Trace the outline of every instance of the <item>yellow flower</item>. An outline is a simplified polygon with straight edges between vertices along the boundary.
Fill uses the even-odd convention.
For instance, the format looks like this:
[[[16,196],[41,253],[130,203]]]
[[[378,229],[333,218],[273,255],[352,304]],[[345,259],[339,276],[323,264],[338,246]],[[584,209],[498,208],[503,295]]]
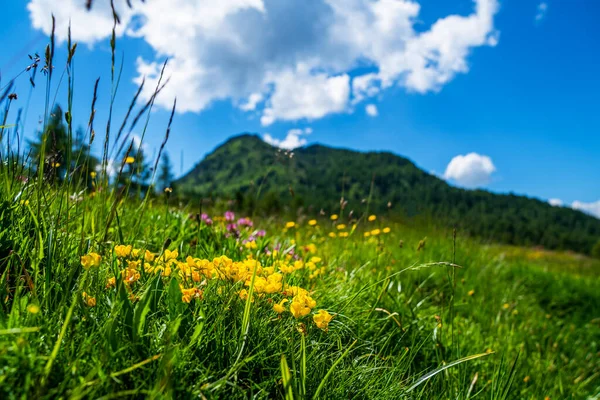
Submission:
[[[106,288],[116,287],[116,278],[114,277],[112,277],[107,280]]]
[[[386,228],[383,228],[382,232],[385,234],[392,232],[390,231],[392,230],[388,227],[384,227]]]
[[[503,308],[504,309],[508,309],[510,307],[509,303],[504,303]]]
[[[101,261],[101,256],[98,254],[93,252],[86,255],[82,256],[81,257],[81,264],[86,270],[90,268],[90,267],[99,266]]]
[[[347,232],[339,232],[339,237],[344,237],[344,238],[349,236],[349,233]]]
[[[51,165],[52,168],[59,168],[61,164],[58,162],[53,162]]]
[[[95,307],[96,305],[96,298],[94,297],[89,296],[86,292],[83,292],[82,295],[83,300],[85,304],[89,307]]]
[[[314,256],[312,257],[311,257],[310,261],[314,263],[318,263],[322,261],[321,257]]]
[[[40,310],[39,306],[35,304],[29,304],[27,307],[27,311],[32,314],[37,314]]]
[[[289,301],[287,298],[285,298],[280,302],[273,305],[273,310],[279,314],[283,313],[286,309],[285,310],[284,304]]]
[[[20,205],[23,205],[28,206],[29,204],[29,200],[21,200],[20,203]]]
[[[372,234],[370,232],[364,232],[364,237],[368,237]]]
[[[127,156],[129,157],[126,157],[125,162],[127,164],[133,164],[135,162],[135,158],[131,156]]]
[[[285,226],[289,229],[290,228],[294,228],[296,224],[294,223],[296,222],[291,221],[289,222],[287,222]]]
[[[372,236],[376,236],[380,234],[381,233],[380,229],[375,229],[370,232]]]
[[[241,300],[246,300],[248,297],[249,292],[245,289],[243,289],[239,291],[238,294]],[[254,298],[253,296],[250,300],[250,302],[254,302]]]
[[[171,251],[167,249],[166,251],[165,249],[163,256],[161,257],[165,260],[163,261],[167,261],[178,258],[179,253],[178,255],[178,250]]]
[[[155,258],[155,254],[147,250],[145,252],[144,258],[146,262],[153,262]]]
[[[338,215],[336,214],[334,214],[330,216],[330,218],[333,222],[334,221],[338,219]]]
[[[93,179],[95,179],[97,175],[98,174],[94,171],[91,171],[90,173],[90,177]]]
[[[309,314],[311,310],[309,307],[308,307],[302,302],[293,301],[290,306],[290,311],[295,318],[297,319],[305,316]]]
[[[473,289],[471,290],[469,290],[468,294],[469,296],[473,296],[475,292]]]
[[[344,224],[339,224],[335,227],[339,230],[343,230],[346,229],[346,225]]]
[[[329,237],[334,238],[337,236],[335,232],[330,232],[328,235]]]
[[[255,241],[250,241],[246,243],[244,245],[246,249],[252,249],[250,250],[257,249],[257,245]]]
[[[168,194],[172,193],[172,188],[168,187],[164,189],[164,192]]]
[[[116,245],[114,249],[117,256],[118,257],[125,257],[129,256],[132,250],[132,246],[130,245],[124,246],[126,245]]]
[[[190,303],[192,299],[197,298],[201,298],[202,296],[202,292],[200,289],[196,288],[185,289],[184,287],[180,285],[180,289],[182,293],[182,302],[189,303]]]
[[[524,383],[526,383],[530,381],[530,376],[525,376],[523,380]]]
[[[317,314],[313,315],[313,319],[319,329],[326,330],[327,330],[329,322],[333,319],[333,316],[325,310],[319,310]]]
[[[377,215],[371,215],[368,217],[368,221],[371,222],[375,221],[377,217],[375,216]]]
[[[314,226],[317,225],[317,220],[313,219],[311,220],[309,220],[308,223],[310,226]]]

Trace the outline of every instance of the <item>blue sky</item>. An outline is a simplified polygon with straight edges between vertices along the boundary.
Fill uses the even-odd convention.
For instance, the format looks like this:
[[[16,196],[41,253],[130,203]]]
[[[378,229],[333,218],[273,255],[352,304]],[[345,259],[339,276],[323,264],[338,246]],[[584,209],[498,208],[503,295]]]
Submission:
[[[447,178],[451,184],[553,199],[600,215],[600,97],[600,52],[598,48],[600,3],[594,1],[522,0],[320,0],[312,2],[264,0],[230,0],[216,3],[200,0],[147,0],[146,5],[134,1],[134,10],[119,7],[123,23],[119,28],[118,61],[123,61],[123,73],[115,106],[115,120],[120,121],[142,75],[155,84],[157,67],[168,55],[170,83],[158,100],[143,142],[151,154],[161,143],[174,95],[179,105],[167,147],[178,173],[186,172],[208,152],[229,137],[242,132],[256,132],[276,144],[290,146],[314,142],[363,150],[389,150],[407,157],[423,169]],[[77,48],[75,71],[76,86],[74,120],[84,126],[88,118],[94,80],[101,77],[96,133],[103,136],[110,90],[110,13],[104,1],[98,0],[90,14],[83,9],[84,0],[49,0],[9,1],[1,6],[6,17],[0,26],[2,87],[28,64],[27,54],[44,53],[51,12],[57,16],[58,40],[63,39],[70,16]],[[38,128],[44,102],[44,83],[40,79],[26,108],[29,90],[27,76],[17,79],[18,106],[28,109],[25,131],[29,136]],[[65,56],[64,44],[57,53],[56,76],[62,73]],[[65,82],[57,90],[57,102],[65,104]]]

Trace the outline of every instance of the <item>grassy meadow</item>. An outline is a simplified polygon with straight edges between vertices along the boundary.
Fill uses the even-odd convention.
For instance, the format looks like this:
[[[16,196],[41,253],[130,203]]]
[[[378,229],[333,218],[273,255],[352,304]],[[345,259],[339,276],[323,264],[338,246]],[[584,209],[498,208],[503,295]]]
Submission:
[[[83,133],[84,146],[66,152],[61,160],[52,157],[52,132],[42,133],[36,158],[15,146],[15,131],[6,120],[11,105],[10,86],[0,98],[4,112],[0,180],[0,398],[117,398],[456,399],[600,399],[600,261],[576,254],[490,244],[457,232],[410,220],[399,221],[365,211],[351,216],[342,208],[323,214],[292,210],[287,215],[243,215],[222,205],[200,210],[198,198],[184,201],[170,188],[158,191],[137,181],[141,164],[127,132],[149,123],[152,101],[138,106],[134,98],[124,120],[93,129],[94,114],[78,117],[90,121]],[[59,67],[52,40],[45,53],[27,73],[38,69],[47,89],[46,126],[50,125],[56,79],[68,87],[65,118],[68,144],[73,143],[72,104],[74,44],[68,43],[68,59]],[[79,162],[94,140],[104,141],[100,168],[80,173]],[[114,148],[121,148],[116,176],[107,174],[107,162]],[[114,65],[115,44],[113,39],[113,95],[118,85],[118,69]]]

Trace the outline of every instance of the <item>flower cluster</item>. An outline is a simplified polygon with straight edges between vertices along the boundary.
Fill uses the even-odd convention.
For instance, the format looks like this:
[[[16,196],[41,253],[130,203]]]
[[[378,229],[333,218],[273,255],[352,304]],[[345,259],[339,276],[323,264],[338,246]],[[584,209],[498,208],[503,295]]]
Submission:
[[[326,269],[320,257],[312,256],[302,260],[299,255],[292,252],[276,257],[272,252],[268,267],[248,254],[245,260],[235,261],[224,254],[211,260],[188,256],[182,260],[177,250],[166,250],[158,254],[147,250],[135,248],[130,245],[116,245],[114,249],[114,258],[120,274],[108,278],[106,288],[115,288],[119,279],[130,293],[130,300],[136,300],[134,293],[138,280],[155,275],[177,279],[181,293],[181,301],[185,303],[203,300],[204,288],[210,281],[216,281],[217,285],[227,284],[239,285],[238,292],[240,299],[246,300],[252,290],[253,294],[250,301],[258,300],[262,304],[273,304],[272,310],[280,315],[288,311],[296,319],[304,318],[313,312],[317,305],[310,292],[302,287],[288,284],[293,280],[292,274],[299,270],[306,270],[310,280],[325,273]],[[333,317],[326,311],[321,310],[313,316],[318,328],[325,330]],[[95,253],[89,253],[81,258],[81,264],[86,268],[100,265],[102,257]],[[96,306],[96,299],[84,293],[84,302],[91,307]],[[313,243],[302,248],[305,255],[314,254],[316,247]],[[255,241],[246,241],[245,248],[252,248],[257,245]]]

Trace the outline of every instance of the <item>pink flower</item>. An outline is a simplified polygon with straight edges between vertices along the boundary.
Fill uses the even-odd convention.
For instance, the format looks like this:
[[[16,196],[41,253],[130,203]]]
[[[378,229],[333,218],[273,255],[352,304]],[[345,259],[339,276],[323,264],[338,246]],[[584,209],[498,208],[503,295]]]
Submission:
[[[234,221],[235,217],[235,214],[231,211],[226,211],[224,215],[226,221]]]

